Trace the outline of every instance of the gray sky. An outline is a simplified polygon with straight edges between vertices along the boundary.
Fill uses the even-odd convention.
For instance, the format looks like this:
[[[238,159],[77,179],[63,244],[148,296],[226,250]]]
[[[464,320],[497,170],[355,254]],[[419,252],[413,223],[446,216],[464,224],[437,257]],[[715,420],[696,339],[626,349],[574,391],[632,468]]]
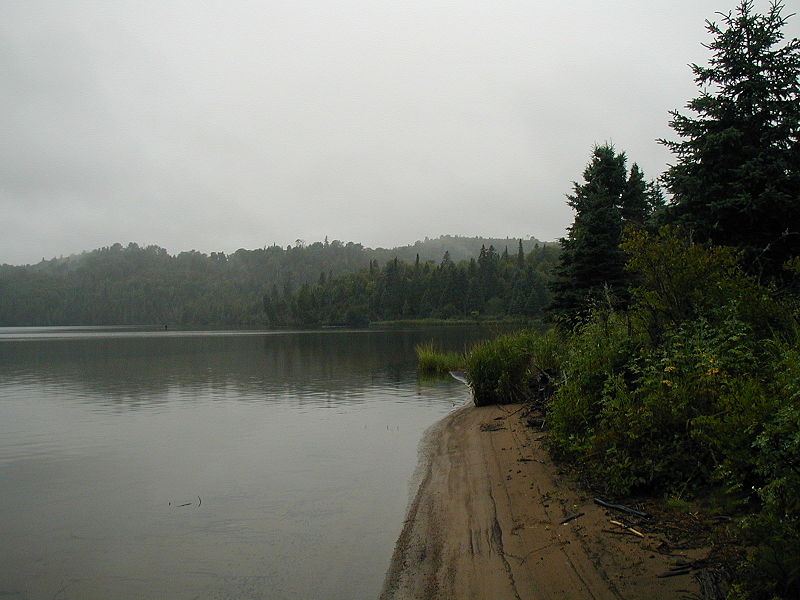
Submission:
[[[303,0],[152,1],[146,0],[1,0],[0,17],[0,263],[21,264],[119,242],[155,243],[171,250],[225,251],[330,238],[390,247],[441,234],[558,238],[573,220],[563,197],[584,169],[594,144],[609,141],[641,165],[649,179],[658,176],[672,157],[653,140],[670,136],[668,110],[682,107],[697,92],[687,63],[706,61],[704,19],[734,8],[734,0],[569,1]],[[798,18],[787,31],[798,36]]]

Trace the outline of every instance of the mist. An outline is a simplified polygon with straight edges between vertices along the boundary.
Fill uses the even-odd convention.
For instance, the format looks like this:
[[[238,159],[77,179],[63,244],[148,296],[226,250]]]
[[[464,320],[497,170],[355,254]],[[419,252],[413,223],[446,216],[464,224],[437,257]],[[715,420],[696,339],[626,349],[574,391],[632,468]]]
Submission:
[[[652,178],[661,174],[671,155],[654,140],[671,136],[668,111],[681,108],[697,92],[687,63],[706,61],[704,20],[734,7],[729,1],[613,2],[406,2],[232,1],[227,3],[27,0],[3,2],[0,21],[0,205],[3,233],[0,239],[0,263],[21,264],[120,242],[156,243],[170,250],[225,251],[331,238],[387,247],[441,234],[559,238],[572,219],[563,197],[582,172],[594,145],[611,141]]]

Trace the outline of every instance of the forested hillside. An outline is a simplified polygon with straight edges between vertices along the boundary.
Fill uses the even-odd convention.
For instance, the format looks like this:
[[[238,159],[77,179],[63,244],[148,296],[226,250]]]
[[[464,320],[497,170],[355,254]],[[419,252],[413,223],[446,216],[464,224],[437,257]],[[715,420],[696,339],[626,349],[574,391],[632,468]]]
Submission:
[[[287,247],[273,246],[252,250],[241,249],[231,254],[190,251],[172,255],[161,247],[117,244],[77,255],[42,261],[36,265],[18,266],[0,265],[0,325],[98,325],[170,323],[189,325],[264,325],[265,319],[263,297],[277,289],[290,296],[304,285],[384,264],[396,257],[402,260],[440,261],[447,251],[454,262],[478,257],[481,247],[501,244],[516,249],[521,241],[444,236],[395,249],[370,249],[353,242],[328,241],[305,244],[301,241]],[[521,242],[525,251],[532,251],[538,242],[532,238]]]

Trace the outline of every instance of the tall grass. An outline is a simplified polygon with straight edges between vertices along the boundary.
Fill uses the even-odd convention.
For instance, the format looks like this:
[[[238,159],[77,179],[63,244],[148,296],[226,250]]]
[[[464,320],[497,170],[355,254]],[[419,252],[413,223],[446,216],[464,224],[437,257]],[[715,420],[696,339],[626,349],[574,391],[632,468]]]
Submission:
[[[523,330],[477,344],[467,355],[467,378],[472,388],[476,406],[519,402],[526,399],[529,381],[532,371],[535,342],[539,334],[527,330]]]
[[[417,345],[415,348],[418,360],[418,366],[420,373],[427,375],[446,374],[450,371],[457,370],[461,370],[465,368],[466,360],[463,352],[439,352],[431,341]]]

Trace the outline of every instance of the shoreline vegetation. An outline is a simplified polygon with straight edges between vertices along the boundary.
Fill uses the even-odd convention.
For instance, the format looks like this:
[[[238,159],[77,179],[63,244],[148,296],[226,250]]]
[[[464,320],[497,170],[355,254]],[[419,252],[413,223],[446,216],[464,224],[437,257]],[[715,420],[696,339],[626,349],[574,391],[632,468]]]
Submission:
[[[418,344],[415,348],[418,362],[418,370],[423,375],[448,375],[450,371],[463,370],[465,367],[466,356],[464,352],[443,352],[437,351],[433,342]]]
[[[387,578],[387,590],[414,589],[413,564],[422,563],[421,574],[457,597],[478,597],[470,587],[458,588],[460,578],[470,583],[473,565],[463,562],[464,543],[452,538],[449,525],[460,527],[478,501],[472,496],[450,500],[447,491],[461,489],[446,478],[459,459],[476,467],[461,469],[466,487],[485,500],[506,497],[483,484],[487,476],[481,465],[497,462],[509,480],[525,471],[502,459],[509,443],[485,447],[477,456],[457,456],[471,451],[474,422],[459,433],[449,430],[490,408],[520,401],[529,415],[528,424],[548,450],[544,463],[572,475],[589,494],[609,505],[649,505],[660,518],[638,524],[622,514],[612,522],[634,537],[663,534],[651,551],[681,558],[663,577],[691,577],[699,587],[688,596],[717,600],[793,600],[800,597],[800,230],[800,39],[785,40],[783,3],[773,1],[765,14],[756,13],[752,0],[740,0],[734,10],[708,22],[710,66],[691,65],[700,94],[688,103],[689,114],[672,111],[670,124],[679,140],[659,140],[675,154],[675,162],[660,179],[671,196],[667,203],[658,184],[647,184],[640,169],[610,144],[595,147],[585,171],[566,199],[576,216],[564,239],[551,286],[553,328],[543,333],[521,330],[475,346],[464,357],[476,407],[446,421],[426,479],[397,550],[412,566],[411,578]],[[524,524],[513,520],[545,485],[542,505],[558,482],[549,481],[521,494],[505,518],[496,517],[486,530],[470,527],[469,551],[481,540],[508,559],[492,568],[514,583],[529,575],[549,593],[566,595],[530,562],[527,570],[515,568],[537,552],[511,555],[504,546]],[[623,563],[608,577],[599,555],[590,553],[591,539],[571,540],[595,557],[587,575],[606,574],[604,582],[622,580],[637,570]],[[683,540],[671,543],[662,536],[678,521],[696,524]],[[402,549],[409,546],[408,535],[424,548],[418,562]],[[500,415],[479,425],[482,432],[507,427]],[[699,557],[673,553],[693,545],[706,547]],[[587,503],[575,502],[573,518],[589,514]],[[523,460],[533,443],[514,443]],[[663,597],[643,589],[629,598]],[[448,585],[438,564],[452,569]],[[426,360],[435,364],[435,349],[426,348]],[[423,592],[389,597],[437,597]],[[431,524],[439,512],[452,522]],[[587,597],[586,591],[571,590],[567,597]],[[591,597],[610,597],[602,586]],[[523,597],[515,586],[504,597]],[[435,564],[424,567],[431,552]],[[433,534],[430,550],[425,533]]]
[[[432,446],[428,471],[400,539],[392,568],[408,563],[409,574],[389,572],[384,598],[531,597],[522,591],[540,583],[544,597],[666,597],[649,587],[624,591],[621,583],[658,554],[673,556],[675,563],[657,578],[691,580],[695,589],[686,596],[706,600],[794,600],[800,597],[800,230],[800,39],[785,40],[783,4],[778,0],[759,15],[752,0],[740,0],[734,10],[708,22],[710,66],[691,65],[700,94],[686,105],[690,113],[670,112],[677,141],[660,140],[676,157],[660,179],[671,196],[667,203],[658,183],[647,184],[639,167],[610,144],[598,146],[566,202],[576,211],[552,274],[549,332],[522,330],[477,345],[466,353],[467,376],[476,406],[445,419]],[[598,498],[606,510],[622,504],[634,508],[610,521],[608,535],[633,535],[651,553],[647,558],[620,548],[626,559],[609,569],[602,564],[609,551],[594,552],[589,495]],[[586,526],[585,536],[552,538],[555,521],[540,508],[551,505],[560,480],[529,472],[531,459],[575,479],[582,489],[558,526]],[[581,584],[572,587],[570,570],[556,569],[556,581],[536,569],[535,556],[549,546],[570,544],[558,557],[568,561]],[[530,526],[539,527],[538,546],[508,550]],[[516,428],[502,408],[517,403],[528,416],[526,428]],[[480,435],[510,428],[515,434],[488,446]],[[532,477],[528,491],[511,486],[515,475]],[[426,362],[436,364],[435,348],[425,347]],[[653,513],[654,519],[632,520],[640,512]],[[682,540],[668,538],[678,522]],[[571,553],[580,546],[590,565]],[[506,457],[510,446],[518,464]],[[531,509],[531,521],[518,518]],[[548,455],[535,455],[540,444]],[[690,557],[688,548],[703,549]]]
[[[800,436],[800,304],[794,295],[780,294],[743,271],[739,255],[728,249],[691,244],[675,230],[665,229],[657,234],[631,233],[623,245],[638,282],[626,307],[599,303],[571,328],[558,325],[544,331],[522,329],[478,344],[464,353],[441,353],[430,343],[417,347],[421,372],[448,371],[450,366],[465,365],[476,408],[510,404],[527,414],[528,434],[536,433],[544,454],[540,459],[579,483],[578,494],[600,496],[614,502],[651,505],[663,519],[646,523],[651,532],[665,532],[676,523],[695,520],[697,526],[687,542],[693,551],[691,575],[697,584],[714,590],[703,598],[793,598],[798,588],[800,557]],[[484,460],[501,460],[502,451],[493,446]],[[625,564],[618,564],[620,578],[629,576]],[[502,522],[503,532],[516,525]],[[537,499],[520,498],[524,505]]]

